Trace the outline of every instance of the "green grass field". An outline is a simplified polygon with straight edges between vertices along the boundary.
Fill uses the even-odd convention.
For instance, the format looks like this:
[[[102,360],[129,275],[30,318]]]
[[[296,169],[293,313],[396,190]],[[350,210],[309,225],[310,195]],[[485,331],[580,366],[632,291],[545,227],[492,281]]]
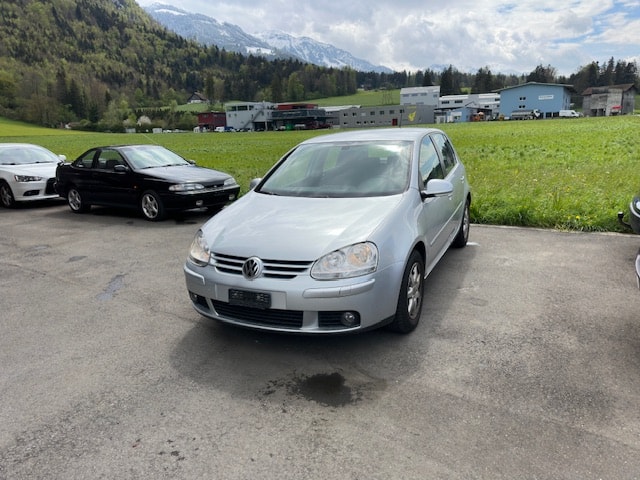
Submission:
[[[448,133],[467,168],[473,196],[471,215],[474,223],[526,226],[570,230],[626,232],[618,223],[616,215],[619,210],[627,211],[632,195],[640,191],[638,164],[640,157],[640,116],[624,116],[618,117],[448,124],[438,126]],[[46,129],[0,119],[0,142],[24,142],[40,144],[72,160],[89,148],[97,145],[147,143],[160,144],[196,161],[200,165],[219,169],[233,174],[246,192],[250,179],[261,176],[289,149],[308,137],[330,133],[325,131],[218,133],[115,134],[91,133]]]

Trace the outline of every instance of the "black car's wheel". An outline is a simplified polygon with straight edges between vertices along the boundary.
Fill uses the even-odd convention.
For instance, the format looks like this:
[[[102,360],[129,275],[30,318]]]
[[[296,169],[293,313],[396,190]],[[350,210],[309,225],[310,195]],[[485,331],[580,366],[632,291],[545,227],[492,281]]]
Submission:
[[[71,187],[67,193],[67,201],[70,208],[74,213],[84,213],[90,210],[90,205],[84,202],[82,195],[76,187]]]
[[[147,220],[153,221],[157,221],[161,220],[164,216],[164,208],[162,202],[160,198],[155,192],[151,191],[145,191],[140,200],[140,208],[142,213]]]
[[[458,232],[451,245],[455,248],[462,248],[466,246],[468,240],[470,227],[470,207],[469,202],[467,199]]]
[[[401,333],[408,333],[414,330],[418,324],[421,315],[424,283],[424,260],[418,251],[414,251],[411,255],[404,271],[395,317],[393,321],[389,326],[390,329]]]
[[[12,208],[16,206],[15,198],[14,197],[12,191],[10,187],[6,182],[2,181],[0,184],[0,201],[3,207],[8,208]]]

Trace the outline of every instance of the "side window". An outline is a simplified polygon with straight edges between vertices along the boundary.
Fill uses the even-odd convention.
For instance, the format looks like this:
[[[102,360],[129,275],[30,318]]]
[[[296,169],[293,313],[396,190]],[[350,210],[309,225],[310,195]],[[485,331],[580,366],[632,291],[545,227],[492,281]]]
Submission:
[[[95,154],[95,150],[91,150],[74,162],[75,167],[91,169],[93,165],[93,161]]]
[[[113,150],[102,150],[99,157],[98,162],[98,168],[103,169],[109,170],[113,170],[116,165],[123,165],[124,161],[119,153]]]
[[[436,145],[441,154],[444,164],[445,172],[445,176],[449,174],[456,165],[457,164],[457,160],[455,152],[451,144],[448,139],[444,135],[440,134],[434,134],[433,138]]]
[[[422,181],[422,187],[425,187],[427,182],[432,179],[444,179],[444,174],[443,169],[436,149],[430,137],[425,137],[421,143],[419,167]]]

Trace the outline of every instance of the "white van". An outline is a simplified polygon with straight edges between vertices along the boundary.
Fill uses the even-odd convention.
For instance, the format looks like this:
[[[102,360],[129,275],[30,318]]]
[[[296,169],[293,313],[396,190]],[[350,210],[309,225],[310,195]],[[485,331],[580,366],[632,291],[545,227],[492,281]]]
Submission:
[[[580,116],[575,110],[560,110],[559,113],[559,117],[572,118],[576,118]]]

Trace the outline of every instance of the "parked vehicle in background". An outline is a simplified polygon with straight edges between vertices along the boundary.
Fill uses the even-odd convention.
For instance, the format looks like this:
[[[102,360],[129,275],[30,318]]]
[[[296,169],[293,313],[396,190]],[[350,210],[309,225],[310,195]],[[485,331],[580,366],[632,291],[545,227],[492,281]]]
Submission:
[[[541,117],[541,113],[537,108],[532,110],[517,110],[512,112],[510,116],[510,120],[532,120],[537,119]]]
[[[395,128],[362,130],[319,136],[301,143],[289,152],[263,178],[252,182],[255,188],[211,219],[196,233],[184,267],[187,289],[194,308],[204,316],[243,327],[282,332],[317,334],[332,334],[360,331],[387,324],[396,331],[407,333],[416,328],[420,319],[425,279],[450,246],[465,247],[469,234],[471,197],[464,167],[447,136],[439,129]]]
[[[629,205],[629,225],[635,233],[640,234],[640,193],[639,193],[633,197]]]
[[[57,167],[55,188],[57,192],[68,201],[69,206],[74,213],[87,212],[92,205],[112,206],[138,209],[147,220],[155,221],[163,219],[166,213],[201,208],[220,208],[237,198],[240,187],[231,175],[212,169],[200,167],[164,147],[155,145],[125,145],[93,148],[84,153],[72,163],[64,163]]]
[[[56,165],[66,159],[64,155],[59,156],[41,146],[23,143],[6,143],[0,145],[0,202],[5,209],[15,207],[17,203],[58,198],[58,195],[54,188]]]
[[[640,249],[637,254],[635,263],[636,275],[637,285],[640,290]]]
[[[559,117],[568,118],[576,118],[580,117],[580,114],[574,110],[560,110],[559,113]]]
[[[639,193],[633,197],[629,205],[629,220],[627,223],[624,219],[624,211],[620,211],[618,214],[618,220],[624,225],[632,229],[635,233],[640,234],[640,193]],[[640,290],[640,251],[639,249],[635,262],[636,278],[638,287]]]

